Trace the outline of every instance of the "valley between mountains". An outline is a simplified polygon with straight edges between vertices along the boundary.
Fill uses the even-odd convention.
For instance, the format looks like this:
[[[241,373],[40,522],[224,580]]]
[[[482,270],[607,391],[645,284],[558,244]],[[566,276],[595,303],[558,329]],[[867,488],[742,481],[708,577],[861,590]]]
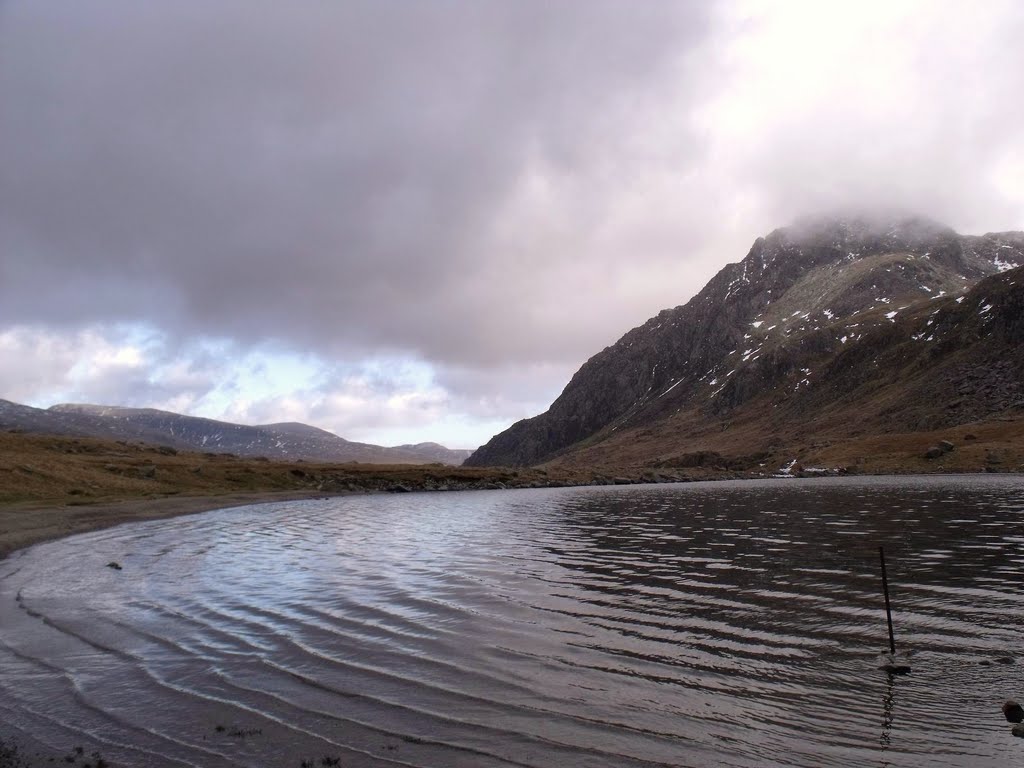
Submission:
[[[670,481],[799,474],[1024,471],[1024,232],[964,236],[924,218],[875,219],[850,217],[808,219],[758,239],[742,261],[727,265],[687,304],[663,311],[586,361],[546,412],[518,422],[472,453],[431,443],[386,447],[353,442],[306,424],[239,425],[156,410],[69,404],[38,409],[0,399],[0,476],[7,503],[86,504],[117,499],[229,493],[441,490]]]

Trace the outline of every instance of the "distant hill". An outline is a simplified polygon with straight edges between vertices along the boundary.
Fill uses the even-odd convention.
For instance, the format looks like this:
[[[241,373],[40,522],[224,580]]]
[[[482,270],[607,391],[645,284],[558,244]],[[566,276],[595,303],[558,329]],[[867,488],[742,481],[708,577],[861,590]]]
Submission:
[[[967,237],[928,219],[847,217],[806,220],[758,239],[742,261],[726,266],[689,303],[660,313],[587,361],[546,413],[518,422],[475,452],[466,465],[554,465],[682,467],[710,464],[739,469],[772,467],[813,454],[813,449],[877,437],[1024,419],[1024,233],[1010,232]]]
[[[422,457],[429,462],[438,462],[452,464],[460,464],[474,452],[472,450],[450,449],[435,442],[424,442],[415,444],[406,444],[395,446],[392,450],[409,452]]]
[[[385,447],[349,441],[325,430],[299,423],[285,423],[251,426],[187,416],[160,410],[84,404],[60,404],[47,409],[38,409],[0,399],[0,429],[17,429],[33,433],[97,437],[119,440],[139,441],[181,449],[295,460],[392,464],[426,464],[431,463],[460,464],[472,451],[448,449],[435,443],[394,447]]]

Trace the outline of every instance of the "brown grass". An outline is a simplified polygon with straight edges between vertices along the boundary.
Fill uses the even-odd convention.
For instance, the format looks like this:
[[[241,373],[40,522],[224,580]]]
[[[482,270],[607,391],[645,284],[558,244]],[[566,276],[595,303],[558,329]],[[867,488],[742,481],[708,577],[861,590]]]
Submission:
[[[175,495],[214,495],[253,492],[371,490],[388,490],[388,485],[439,483],[493,483],[516,480],[522,476],[516,471],[429,465],[376,465],[353,463],[334,464],[238,457],[228,454],[208,454],[177,452],[167,448],[97,439],[9,433],[0,433],[0,504],[41,503],[75,505],[135,499],[152,499]],[[526,470],[526,474],[541,478],[540,474]]]
[[[585,467],[595,468],[657,466],[672,468],[680,458],[701,451],[712,451],[734,461],[729,468],[747,473],[773,472],[795,459],[805,467],[843,468],[866,474],[913,474],[993,472],[1024,472],[1024,417],[995,419],[933,431],[880,433],[874,425],[863,424],[863,434],[856,434],[859,425],[854,414],[842,412],[831,418],[821,418],[814,424],[772,420],[769,404],[762,408],[748,408],[729,421],[710,421],[701,411],[684,411],[662,423],[624,431],[548,464],[553,468]],[[954,449],[933,460],[924,458],[925,451],[944,439],[954,444]]]

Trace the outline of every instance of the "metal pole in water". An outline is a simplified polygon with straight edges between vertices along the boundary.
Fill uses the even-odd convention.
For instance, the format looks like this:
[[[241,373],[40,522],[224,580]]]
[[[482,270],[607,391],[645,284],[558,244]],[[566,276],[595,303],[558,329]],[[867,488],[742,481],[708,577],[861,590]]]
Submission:
[[[896,653],[894,640],[894,636],[891,612],[891,607],[888,586],[884,553],[884,547],[879,545],[880,560],[881,564],[882,578],[889,637],[890,651],[893,656]]]

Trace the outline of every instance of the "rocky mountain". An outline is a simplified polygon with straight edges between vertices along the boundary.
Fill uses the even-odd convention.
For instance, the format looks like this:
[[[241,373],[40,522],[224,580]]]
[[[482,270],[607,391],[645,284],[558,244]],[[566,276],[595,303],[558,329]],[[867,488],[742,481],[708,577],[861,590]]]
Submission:
[[[465,450],[451,450],[434,443],[393,447],[385,447],[349,441],[327,431],[301,423],[282,423],[253,426],[236,424],[157,410],[81,404],[62,404],[43,410],[0,399],[0,429],[19,429],[27,432],[94,437],[145,442],[179,449],[293,460],[395,464],[461,463],[472,452]]]
[[[546,463],[605,465],[688,466],[707,460],[731,466],[767,466],[818,446],[872,436],[922,432],[993,419],[1019,418],[1024,408],[1024,232],[963,236],[934,221],[916,217],[810,218],[756,240],[744,260],[725,267],[687,304],[663,311],[584,363],[546,413],[517,423],[472,454],[467,465],[532,465]]]

